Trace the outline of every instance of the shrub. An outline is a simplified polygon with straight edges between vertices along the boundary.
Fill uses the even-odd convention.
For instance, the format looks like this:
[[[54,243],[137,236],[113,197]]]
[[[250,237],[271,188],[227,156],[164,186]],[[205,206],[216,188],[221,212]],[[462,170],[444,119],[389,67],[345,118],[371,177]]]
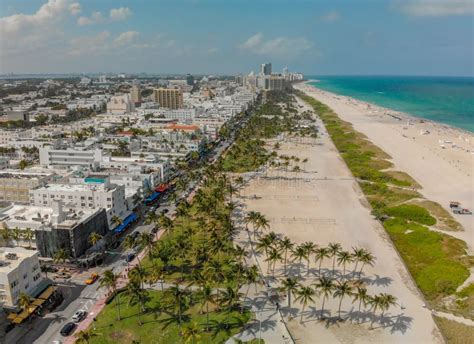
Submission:
[[[411,205],[402,205],[394,207],[390,207],[385,209],[386,214],[393,217],[397,217],[411,221],[417,222],[421,224],[432,226],[432,225],[436,224],[436,219],[430,215],[430,214],[425,208],[415,205],[409,204]]]

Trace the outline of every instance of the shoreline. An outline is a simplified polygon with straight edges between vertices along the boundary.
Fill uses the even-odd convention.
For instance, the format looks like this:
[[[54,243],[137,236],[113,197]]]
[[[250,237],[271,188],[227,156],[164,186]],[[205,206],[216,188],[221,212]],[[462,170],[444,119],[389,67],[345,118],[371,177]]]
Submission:
[[[342,97],[353,100],[358,102],[367,104],[373,107],[390,112],[396,115],[409,120],[417,121],[421,123],[428,123],[445,127],[448,129],[460,131],[467,135],[474,136],[474,131],[470,131],[466,129],[454,126],[454,125],[441,122],[421,117],[405,112],[393,109],[353,97],[340,94],[320,88],[310,83],[313,82],[317,82],[317,79],[312,79],[310,80],[306,80],[300,83],[316,89],[322,92],[324,92],[338,97]],[[387,115],[396,118],[396,116],[387,113]]]
[[[330,107],[338,114],[341,119],[352,124],[356,130],[365,135],[369,141],[378,146],[390,156],[390,160],[394,165],[391,169],[406,172],[422,186],[418,191],[427,199],[438,203],[458,221],[464,229],[463,231],[441,231],[466,242],[470,252],[474,252],[474,244],[472,240],[474,233],[474,222],[471,215],[460,215],[452,214],[449,205],[449,201],[460,201],[463,207],[473,210],[474,202],[473,188],[474,144],[474,135],[457,128],[437,122],[417,118],[346,96],[341,96],[318,88],[308,83],[295,84],[295,87]],[[393,115],[400,116],[401,120],[395,119]]]

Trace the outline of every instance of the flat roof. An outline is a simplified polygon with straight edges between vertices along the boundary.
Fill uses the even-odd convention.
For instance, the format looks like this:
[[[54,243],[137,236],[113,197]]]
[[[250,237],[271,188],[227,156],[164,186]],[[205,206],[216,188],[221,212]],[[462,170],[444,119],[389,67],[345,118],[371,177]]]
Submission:
[[[8,273],[17,268],[21,263],[24,259],[32,257],[39,252],[35,250],[31,250],[21,247],[0,247],[0,273]],[[16,259],[7,259],[6,256],[8,253],[12,253],[16,255]]]

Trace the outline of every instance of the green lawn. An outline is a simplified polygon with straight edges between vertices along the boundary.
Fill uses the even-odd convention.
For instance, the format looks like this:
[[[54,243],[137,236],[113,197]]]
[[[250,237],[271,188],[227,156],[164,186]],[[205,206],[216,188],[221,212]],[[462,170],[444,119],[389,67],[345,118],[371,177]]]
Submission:
[[[324,123],[332,139],[352,173],[358,178],[362,190],[373,208],[374,214],[378,216],[387,215],[392,218],[384,222],[384,226],[404,260],[418,286],[428,300],[435,302],[447,295],[452,295],[469,275],[470,259],[466,253],[467,246],[464,242],[442,233],[432,231],[425,227],[436,224],[436,219],[442,219],[444,225],[453,225],[449,215],[441,212],[431,203],[416,201],[418,205],[402,203],[415,199],[422,199],[421,195],[413,189],[419,187],[415,180],[405,173],[384,170],[392,165],[387,154],[367,140],[364,135],[354,130],[350,123],[342,121],[329,107],[298,91],[299,96],[313,107]]]
[[[139,326],[137,314],[139,306],[133,305],[128,305],[128,298],[121,294],[121,312],[122,320],[118,321],[115,302],[109,303],[97,318],[95,331],[98,335],[91,340],[91,344],[124,344],[128,344],[135,340],[141,343],[184,343],[184,338],[179,335],[179,328],[176,317],[171,310],[164,310],[165,298],[160,291],[150,291],[150,300],[147,304],[147,313],[141,317],[144,325]],[[182,323],[183,328],[195,322],[203,330],[200,334],[200,341],[204,343],[223,343],[231,336],[241,331],[243,327],[251,318],[251,313],[245,312],[241,315],[239,311],[227,312],[210,312],[210,331],[205,333],[206,321],[206,314],[199,314],[199,304],[195,304],[184,314],[185,322]]]

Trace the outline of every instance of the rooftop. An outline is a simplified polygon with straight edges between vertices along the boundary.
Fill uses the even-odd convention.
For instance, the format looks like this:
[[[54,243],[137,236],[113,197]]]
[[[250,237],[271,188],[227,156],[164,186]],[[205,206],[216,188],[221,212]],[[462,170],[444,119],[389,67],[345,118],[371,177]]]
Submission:
[[[39,252],[35,250],[30,250],[20,247],[0,247],[0,273],[8,273],[18,267],[24,259],[33,257],[35,255]]]

